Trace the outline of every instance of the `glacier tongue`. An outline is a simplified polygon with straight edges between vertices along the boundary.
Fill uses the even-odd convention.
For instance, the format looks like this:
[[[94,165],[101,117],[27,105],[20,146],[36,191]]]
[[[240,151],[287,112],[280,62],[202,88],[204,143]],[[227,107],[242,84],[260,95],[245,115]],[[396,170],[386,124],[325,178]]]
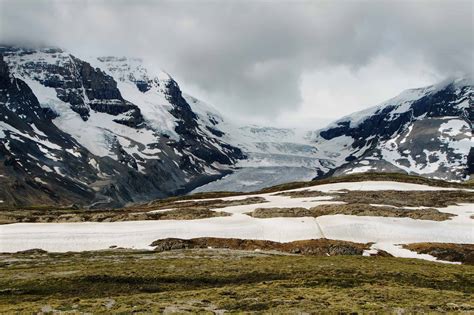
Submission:
[[[192,193],[219,191],[232,191],[247,192],[256,191],[268,187],[296,181],[308,181],[314,178],[318,175],[314,169],[305,167],[289,166],[257,166],[255,167],[243,167],[239,169],[235,169],[233,173],[222,178],[199,187],[192,191]]]

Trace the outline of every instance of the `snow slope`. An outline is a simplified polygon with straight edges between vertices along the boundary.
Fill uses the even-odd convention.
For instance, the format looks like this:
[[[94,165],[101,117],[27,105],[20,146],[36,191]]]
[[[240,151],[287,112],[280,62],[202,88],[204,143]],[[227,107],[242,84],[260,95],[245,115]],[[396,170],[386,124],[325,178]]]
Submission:
[[[12,181],[5,191],[0,190],[0,197],[9,205],[25,205],[36,203],[68,204],[72,203],[102,205],[123,205],[127,203],[154,199],[185,192],[227,174],[231,165],[244,156],[240,150],[207,131],[207,126],[199,124],[196,116],[182,95],[179,85],[166,73],[149,74],[139,60],[111,57],[94,59],[92,64],[59,49],[28,49],[0,46],[0,52],[4,57],[0,94],[2,110],[8,111],[0,117],[0,160],[7,160],[17,156],[17,164],[9,169]],[[44,170],[48,173],[55,172],[66,180],[78,182],[79,187],[73,188],[87,191],[87,197],[82,200],[69,198],[66,184],[60,196],[53,195],[59,179],[54,183],[38,170],[32,171],[32,167]],[[30,99],[24,100],[26,92],[18,93],[13,101],[4,87],[16,90],[8,84],[10,76],[24,85]],[[14,183],[14,179],[20,179],[35,195],[28,199],[20,197]],[[34,104],[41,113],[40,125],[54,125],[57,129],[38,129],[33,121],[40,117],[26,107]],[[65,160],[58,151],[63,150],[78,159]],[[68,146],[62,133],[72,137],[73,147]],[[20,111],[12,107],[12,101],[17,108],[23,106]],[[25,138],[35,143],[27,145]],[[36,146],[43,154],[35,151]],[[20,130],[17,125],[27,130]]]
[[[269,193],[265,194],[218,198],[225,200],[235,200],[255,196],[264,197],[268,202],[219,208],[215,210],[231,213],[231,216],[196,220],[171,220],[95,223],[88,222],[78,223],[53,223],[13,224],[0,226],[0,252],[11,252],[35,248],[61,252],[104,249],[114,246],[130,248],[150,249],[150,245],[154,240],[171,237],[176,238],[214,237],[256,239],[286,242],[297,240],[324,238],[366,243],[373,242],[372,250],[382,249],[398,257],[410,257],[434,260],[430,255],[420,255],[400,248],[400,244],[420,242],[442,242],[468,244],[474,244],[474,226],[470,217],[474,212],[474,204],[462,204],[437,209],[442,212],[457,214],[454,218],[444,221],[417,220],[408,218],[377,217],[344,215],[329,215],[316,218],[309,217],[291,218],[271,218],[261,219],[251,217],[245,214],[257,208],[288,207],[299,207],[310,208],[318,205],[339,203],[327,196],[296,198]],[[314,186],[308,189],[326,192],[337,192],[344,193],[344,190],[418,190],[435,192],[441,190],[452,189],[405,183],[369,181],[365,182],[339,183]]]
[[[407,90],[398,96],[372,108],[346,116],[312,135],[315,143],[319,145],[337,146],[338,140],[344,138],[346,142],[343,163],[333,169],[330,174],[337,175],[374,171],[401,172],[448,180],[458,181],[468,179],[474,165],[474,139],[472,130],[474,115],[474,90],[472,78],[467,77],[446,80],[438,84],[423,88]]]

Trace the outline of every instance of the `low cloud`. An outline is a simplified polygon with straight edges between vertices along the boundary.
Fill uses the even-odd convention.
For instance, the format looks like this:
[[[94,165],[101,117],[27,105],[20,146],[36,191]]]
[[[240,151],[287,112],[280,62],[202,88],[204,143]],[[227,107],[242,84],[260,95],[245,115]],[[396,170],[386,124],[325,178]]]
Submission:
[[[140,56],[171,73],[190,92],[207,99],[224,113],[238,117],[250,117],[257,122],[267,122],[271,116],[279,124],[285,125],[285,117],[316,117],[324,110],[323,118],[332,117],[371,105],[382,97],[379,92],[373,97],[361,97],[362,90],[367,94],[367,89],[348,88],[359,103],[346,106],[339,99],[322,98],[314,95],[343,93],[345,85],[364,84],[370,86],[375,82],[353,82],[347,77],[364,78],[389,87],[381,90],[391,94],[394,87],[409,88],[408,84],[421,84],[453,75],[473,74],[473,1],[467,1],[245,1],[44,1],[0,0],[0,40],[4,42],[37,43],[62,47],[74,53],[92,55],[127,55]],[[331,77],[331,85],[321,83],[321,73],[344,73],[338,86],[337,78]],[[390,71],[381,71],[380,60],[384,60],[392,69],[399,69],[393,77]],[[375,69],[372,74],[363,74],[368,69]]]

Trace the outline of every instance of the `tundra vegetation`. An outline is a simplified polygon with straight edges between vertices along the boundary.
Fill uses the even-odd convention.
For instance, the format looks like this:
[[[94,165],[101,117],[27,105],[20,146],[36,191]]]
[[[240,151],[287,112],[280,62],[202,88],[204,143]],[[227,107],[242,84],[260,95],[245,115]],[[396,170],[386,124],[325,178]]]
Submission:
[[[233,312],[262,312],[269,311],[277,313],[322,311],[337,312],[474,312],[474,265],[451,265],[412,259],[404,259],[389,257],[299,255],[275,252],[190,248],[166,251],[135,251],[118,249],[95,252],[67,253],[49,253],[38,251],[0,255],[0,313],[28,313],[62,311],[103,313],[136,312],[189,312],[212,313],[224,311]]]
[[[396,258],[381,250],[369,257],[362,256],[370,253],[371,243],[366,244],[324,239],[297,241],[285,243],[260,240],[200,237],[193,239],[168,238],[155,240],[151,245],[155,250],[144,251],[116,248],[99,251],[52,253],[37,249],[21,252],[0,254],[0,313],[74,312],[111,313],[185,312],[216,313],[264,312],[289,313],[326,311],[331,312],[394,312],[398,313],[433,312],[474,312],[474,244],[423,243],[403,244],[403,248],[422,254],[429,254],[441,260],[462,263],[455,265],[412,259]],[[273,187],[251,194],[221,192],[203,193],[148,202],[117,209],[88,209],[71,206],[52,208],[43,206],[24,208],[0,208],[0,223],[7,224],[21,222],[79,222],[86,221],[105,222],[139,220],[189,220],[232,215],[224,208],[232,206],[251,205],[252,210],[246,214],[257,218],[280,217],[316,217],[334,214],[369,216],[405,217],[420,220],[443,221],[453,219],[455,215],[443,212],[441,208],[462,203],[474,203],[474,193],[466,190],[426,191],[395,191],[391,190],[322,192],[304,189],[313,185],[370,180],[387,180],[454,188],[474,188],[472,183],[453,183],[400,174],[357,174],[338,178],[331,178],[305,183],[292,183]],[[276,194],[290,198],[327,197],[341,204],[325,204],[307,208],[276,207],[263,208],[267,200],[258,193]],[[297,191],[282,191],[296,188],[304,188]],[[231,196],[241,196],[237,199],[224,199]]]

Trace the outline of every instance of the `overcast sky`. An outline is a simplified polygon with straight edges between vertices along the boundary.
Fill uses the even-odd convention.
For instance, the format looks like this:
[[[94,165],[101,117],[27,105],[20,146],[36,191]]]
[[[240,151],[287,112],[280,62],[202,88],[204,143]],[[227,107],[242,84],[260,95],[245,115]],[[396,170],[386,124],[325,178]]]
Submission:
[[[0,42],[39,43],[58,46],[82,55],[117,55],[138,56],[170,73],[186,91],[210,103],[223,113],[238,119],[264,124],[317,127],[328,121],[374,105],[396,95],[404,89],[432,84],[447,77],[472,74],[474,65],[474,1],[449,1],[333,1],[197,1],[82,1],[0,0]]]

